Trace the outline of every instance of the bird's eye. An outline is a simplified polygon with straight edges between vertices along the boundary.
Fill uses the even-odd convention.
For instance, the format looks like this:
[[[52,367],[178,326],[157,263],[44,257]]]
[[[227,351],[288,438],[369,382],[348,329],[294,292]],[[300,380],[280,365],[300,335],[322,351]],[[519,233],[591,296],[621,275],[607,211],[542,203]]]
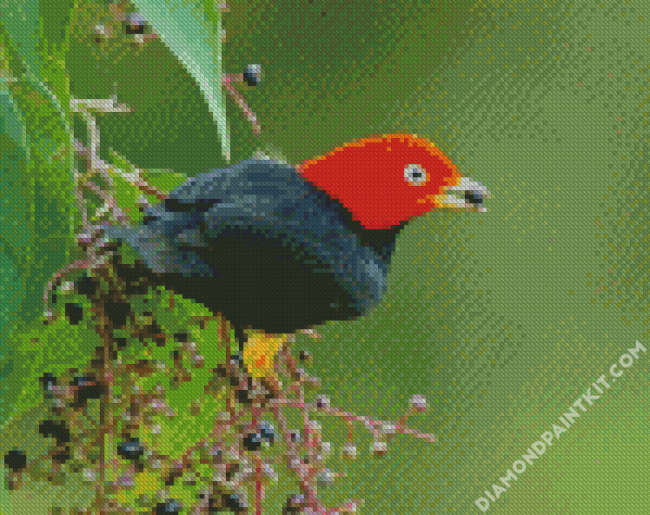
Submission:
[[[415,164],[410,164],[405,167],[404,172],[404,179],[411,185],[417,186],[425,184],[427,180],[427,176],[426,171],[421,165]]]

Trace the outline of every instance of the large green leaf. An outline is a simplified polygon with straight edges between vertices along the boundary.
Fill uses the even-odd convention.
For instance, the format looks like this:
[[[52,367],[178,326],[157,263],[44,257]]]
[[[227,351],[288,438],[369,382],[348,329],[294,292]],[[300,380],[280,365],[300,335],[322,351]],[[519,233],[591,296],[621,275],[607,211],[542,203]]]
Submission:
[[[39,0],[0,0],[0,12],[2,12],[2,23],[9,34],[11,34],[14,41],[14,47],[17,53],[26,63],[32,73],[39,73],[38,60],[36,49],[38,41],[39,19]]]
[[[73,147],[64,109],[44,83],[34,77],[14,47],[14,41],[2,27],[0,31],[0,72],[1,76],[0,97],[0,205],[0,270],[2,277],[0,323],[0,352],[3,358],[0,375],[4,378],[15,365],[8,342],[9,336],[41,316],[43,289],[54,273],[69,260],[68,252],[73,241]],[[0,422],[5,418],[8,407],[4,389],[0,393]]]
[[[17,323],[19,308],[23,298],[19,293],[20,289],[13,249],[25,247],[31,234],[27,226],[27,212],[20,210],[21,202],[16,198],[22,198],[21,189],[29,155],[29,139],[24,114],[16,104],[10,87],[12,78],[3,66],[3,76],[0,85],[0,164],[0,275],[3,284],[0,290],[0,339],[3,340],[11,331],[12,326]],[[4,364],[9,365],[9,361],[3,360]],[[5,349],[0,349],[4,353]]]
[[[230,149],[230,136],[226,116],[226,110],[222,84],[221,23],[221,11],[215,8],[212,0],[200,2],[170,2],[166,0],[132,0],[142,15],[160,36],[162,40],[181,61],[196,80],[208,104],[211,113],[217,123],[224,157],[229,161]]]

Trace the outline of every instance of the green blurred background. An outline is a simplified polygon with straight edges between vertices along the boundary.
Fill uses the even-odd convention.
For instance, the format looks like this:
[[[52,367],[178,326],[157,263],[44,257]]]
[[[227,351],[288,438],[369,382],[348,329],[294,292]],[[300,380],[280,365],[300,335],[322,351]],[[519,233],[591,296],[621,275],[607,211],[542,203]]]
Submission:
[[[408,132],[430,137],[464,173],[485,183],[492,192],[487,214],[432,213],[408,226],[398,241],[387,293],[381,305],[363,320],[321,326],[322,344],[299,336],[297,347],[310,349],[315,359],[314,370],[334,404],[361,414],[397,419],[413,393],[425,394],[430,410],[411,419],[410,426],[437,435],[434,445],[400,435],[389,446],[389,455],[376,459],[368,449],[372,439],[359,428],[360,458],[352,463],[332,457],[329,467],[349,474],[325,491],[324,499],[333,504],[355,496],[367,500],[360,513],[481,513],[474,504],[555,423],[602,373],[612,385],[487,511],[494,514],[648,514],[650,456],[647,388],[650,356],[644,354],[614,383],[608,370],[637,340],[649,348],[648,330],[648,142],[648,75],[650,68],[650,8],[645,1],[476,3],[447,1],[421,2],[288,1],[233,3],[223,22],[227,32],[224,59],[226,72],[241,72],[248,63],[261,63],[265,80],[256,88],[240,88],[263,125],[259,139],[231,101],[228,105],[234,163],[267,143],[281,149],[292,164],[317,155],[353,139],[379,133]],[[118,99],[137,111],[101,117],[102,157],[107,158],[111,147],[142,168],[168,168],[187,176],[223,165],[216,128],[191,78],[158,40],[136,52],[93,49],[72,17],[66,61],[71,91],[77,98],[107,98],[118,82]],[[50,485],[42,484],[15,494],[14,513],[28,513]],[[11,419],[1,451],[27,437],[14,429],[39,414],[37,410]],[[282,481],[266,493],[270,513],[277,513],[285,494],[299,491]],[[325,436],[336,450],[344,441],[346,426],[324,420]],[[3,379],[8,390],[30,360],[14,354],[13,372]],[[28,326],[7,341],[28,341]],[[54,26],[65,28],[66,16]]]

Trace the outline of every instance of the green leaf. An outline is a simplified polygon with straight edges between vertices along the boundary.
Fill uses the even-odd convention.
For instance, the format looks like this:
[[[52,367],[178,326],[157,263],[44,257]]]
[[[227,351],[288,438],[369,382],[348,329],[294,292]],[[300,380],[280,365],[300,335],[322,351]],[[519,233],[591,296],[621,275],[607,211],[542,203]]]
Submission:
[[[13,100],[13,96],[8,88],[8,82],[2,82],[0,85],[0,135],[7,137],[11,140],[10,146],[3,145],[3,164],[6,158],[10,160],[11,148],[16,147],[13,149],[24,157],[28,157],[29,147],[26,128],[23,115],[19,111]]]
[[[171,2],[167,0],[133,0],[133,3],[163,41],[185,66],[195,79],[208,104],[209,110],[217,124],[222,146],[222,152],[226,160],[230,160],[230,132],[226,117],[226,109],[222,83],[221,11],[215,7],[212,0],[201,2]]]
[[[3,382],[7,389],[3,394],[5,409],[2,418],[25,411],[39,404],[42,398],[38,380],[45,371],[60,375],[70,368],[81,368],[86,366],[95,349],[102,343],[89,321],[90,301],[85,301],[84,306],[84,320],[76,326],[71,325],[64,316],[59,317],[55,323],[44,326],[41,320],[35,320],[23,330],[14,333],[8,340],[14,370],[9,372]],[[65,296],[61,296],[62,301],[67,300]]]
[[[73,147],[71,133],[65,117],[65,111],[43,82],[35,78],[13,46],[13,39],[0,26],[0,175],[0,271],[2,278],[0,305],[0,335],[3,369],[0,374],[3,379],[17,367],[12,354],[13,348],[7,342],[16,331],[32,322],[41,322],[43,289],[55,272],[69,260],[68,250],[72,248],[73,239]],[[0,393],[0,423],[6,416],[10,405],[3,389]]]
[[[21,288],[21,281],[14,261],[9,253],[0,250],[0,341],[4,342],[0,348],[0,424],[8,417],[10,407],[7,403],[6,395],[12,382],[7,381],[14,369],[13,352],[9,344],[4,343],[12,331],[17,319],[18,313],[15,300]]]
[[[4,28],[13,38],[15,50],[26,63],[30,72],[35,74],[39,74],[39,69],[38,56],[36,50],[39,33],[39,0],[0,0],[0,12],[2,12],[2,20],[0,23]]]

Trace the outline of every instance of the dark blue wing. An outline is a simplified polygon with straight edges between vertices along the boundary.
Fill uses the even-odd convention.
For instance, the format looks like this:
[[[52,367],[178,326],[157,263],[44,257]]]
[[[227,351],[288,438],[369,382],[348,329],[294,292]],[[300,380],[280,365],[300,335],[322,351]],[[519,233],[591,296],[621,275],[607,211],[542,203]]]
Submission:
[[[320,297],[325,301],[329,292],[339,292],[324,306],[333,313],[323,313],[323,308],[314,308],[314,324],[337,318],[335,310],[347,317],[362,313],[379,301],[385,289],[388,264],[372,247],[360,244],[358,236],[350,230],[339,203],[330,199],[321,191],[302,179],[293,167],[271,161],[245,161],[224,170],[217,170],[195,176],[171,192],[167,200],[147,210],[144,225],[133,228],[111,228],[110,236],[124,239],[137,249],[146,265],[153,271],[166,275],[181,294],[186,287],[190,296],[209,306],[214,298],[223,298],[223,306],[216,306],[232,318],[244,320],[250,312],[273,311],[268,304],[272,291],[279,290],[294,299],[295,305],[285,301],[276,307],[294,305],[294,311]],[[271,328],[274,321],[284,317],[281,309],[268,320],[259,319],[260,328]],[[293,320],[275,328],[291,328]],[[182,278],[197,278],[195,286]],[[298,324],[310,322],[311,317],[306,315]],[[211,290],[199,293],[202,284]],[[237,314],[231,306],[242,306]]]
[[[175,212],[206,212],[215,206],[219,216],[230,216],[234,219],[268,213],[287,199],[298,199],[307,193],[306,185],[293,167],[272,161],[260,160],[258,161],[245,161],[226,169],[215,170],[193,177],[172,191],[165,203],[165,210]]]

